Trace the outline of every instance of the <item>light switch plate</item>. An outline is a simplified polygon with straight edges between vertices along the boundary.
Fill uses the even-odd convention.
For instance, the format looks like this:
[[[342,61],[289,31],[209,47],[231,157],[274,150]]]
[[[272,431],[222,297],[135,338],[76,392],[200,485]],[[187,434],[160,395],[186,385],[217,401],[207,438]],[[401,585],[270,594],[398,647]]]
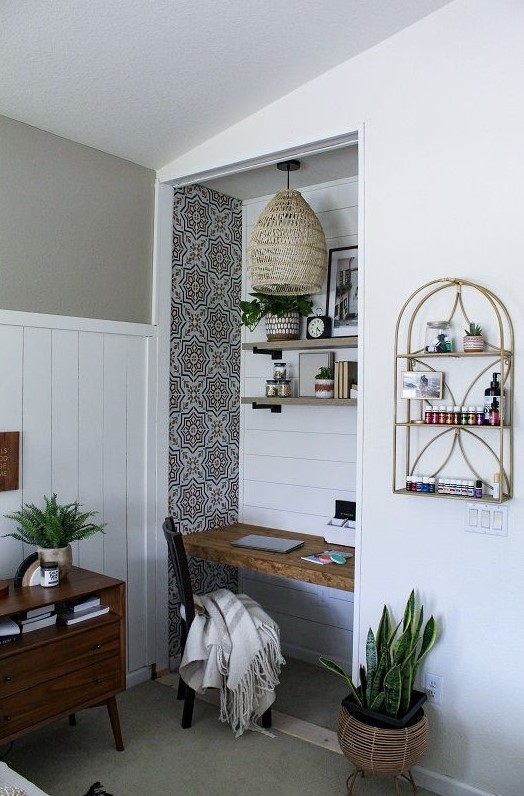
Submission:
[[[500,504],[475,503],[467,502],[465,512],[464,530],[468,532],[507,537],[508,533],[508,507]]]

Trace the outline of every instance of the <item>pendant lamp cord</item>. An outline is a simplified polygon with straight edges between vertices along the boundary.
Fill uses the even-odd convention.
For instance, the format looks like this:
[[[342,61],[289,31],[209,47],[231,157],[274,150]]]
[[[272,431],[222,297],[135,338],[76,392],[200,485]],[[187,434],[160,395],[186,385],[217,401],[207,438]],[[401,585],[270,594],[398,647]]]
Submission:
[[[288,161],[287,166],[287,189],[289,192],[290,186],[290,164]]]

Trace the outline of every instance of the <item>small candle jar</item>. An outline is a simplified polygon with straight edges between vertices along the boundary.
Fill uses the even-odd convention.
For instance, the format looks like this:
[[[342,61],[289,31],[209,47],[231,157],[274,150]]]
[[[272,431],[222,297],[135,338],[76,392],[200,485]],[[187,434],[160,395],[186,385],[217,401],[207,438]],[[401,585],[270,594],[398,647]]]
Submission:
[[[279,379],[277,385],[277,391],[278,397],[285,397],[283,398],[291,397],[291,381],[287,379]]]
[[[40,585],[43,587],[50,587],[55,586],[59,584],[59,569],[58,564],[46,563],[41,565],[40,570]]]
[[[287,375],[286,366],[286,362],[275,362],[273,366],[273,377],[275,380],[286,379]]]
[[[266,397],[278,397],[278,381],[273,379],[269,380],[269,378],[266,383],[265,393]]]

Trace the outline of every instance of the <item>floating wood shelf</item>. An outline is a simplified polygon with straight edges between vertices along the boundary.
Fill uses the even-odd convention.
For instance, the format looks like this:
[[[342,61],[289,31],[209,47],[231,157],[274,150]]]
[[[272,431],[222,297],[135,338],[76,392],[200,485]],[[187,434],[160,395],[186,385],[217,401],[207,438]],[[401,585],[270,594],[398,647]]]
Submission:
[[[358,337],[353,336],[349,337],[338,337],[313,340],[289,340],[247,343],[242,343],[242,349],[253,351],[256,347],[260,352],[267,351],[270,353],[274,351],[293,350],[308,350],[312,349],[319,350],[324,350],[346,348],[356,348],[358,345]]]
[[[241,397],[242,404],[274,405],[278,405],[282,406],[289,405],[303,405],[326,406],[357,406],[357,399],[321,399],[313,397],[281,398],[275,397],[270,398],[266,397],[256,396],[254,397]]]

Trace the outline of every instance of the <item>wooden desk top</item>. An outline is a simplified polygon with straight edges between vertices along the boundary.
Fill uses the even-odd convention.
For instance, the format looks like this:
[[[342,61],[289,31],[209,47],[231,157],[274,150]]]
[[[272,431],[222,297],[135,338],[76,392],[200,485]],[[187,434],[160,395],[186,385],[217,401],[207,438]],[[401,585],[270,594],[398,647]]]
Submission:
[[[354,556],[342,565],[333,563],[321,565],[302,560],[301,556],[317,553],[327,549],[337,549],[337,545],[326,543],[322,537],[238,523],[229,526],[183,535],[186,554],[204,559],[315,584],[354,592]],[[304,540],[304,546],[287,553],[275,553],[232,546],[231,542],[247,534],[255,534]],[[340,547],[344,551],[351,550],[354,554],[354,548]]]

